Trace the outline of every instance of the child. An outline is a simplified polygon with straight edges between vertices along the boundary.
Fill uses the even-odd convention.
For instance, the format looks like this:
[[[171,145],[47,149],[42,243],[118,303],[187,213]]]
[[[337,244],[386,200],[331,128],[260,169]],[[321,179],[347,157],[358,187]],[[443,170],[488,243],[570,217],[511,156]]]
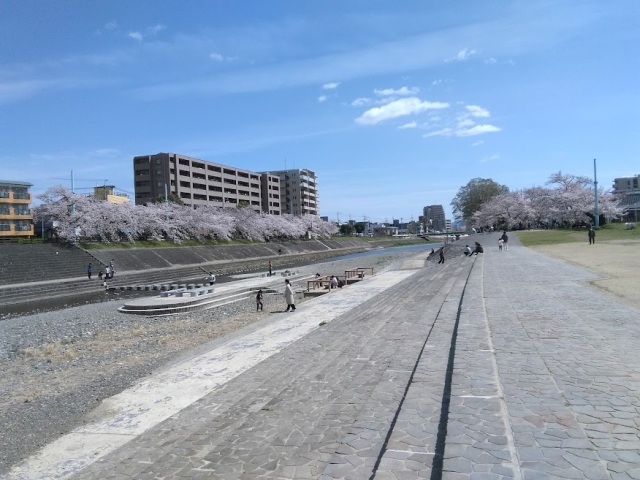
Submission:
[[[262,311],[263,309],[263,293],[261,289],[260,288],[256,296],[256,311]]]
[[[503,251],[503,247],[504,241],[502,237],[498,240],[499,251]]]

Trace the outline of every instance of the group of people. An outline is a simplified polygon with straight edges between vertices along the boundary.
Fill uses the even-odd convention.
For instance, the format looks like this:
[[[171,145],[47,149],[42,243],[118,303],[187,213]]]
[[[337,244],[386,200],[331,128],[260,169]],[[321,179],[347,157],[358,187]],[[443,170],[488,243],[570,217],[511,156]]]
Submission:
[[[296,310],[295,301],[295,296],[289,279],[285,279],[285,287],[284,294],[287,305],[285,312],[294,311]],[[264,305],[264,294],[262,289],[259,289],[257,293],[255,298],[256,302],[256,311],[263,311]]]
[[[105,280],[113,278],[115,271],[114,260],[112,259],[109,264],[105,267],[105,271],[100,270],[97,277],[101,280]],[[87,275],[90,280],[92,278],[93,270],[93,266],[91,262],[87,265]]]
[[[469,245],[466,245],[464,251],[464,255],[467,256],[471,256],[475,254],[476,255],[480,253],[484,253],[484,249],[483,248],[479,242],[475,242],[475,248],[472,249]]]

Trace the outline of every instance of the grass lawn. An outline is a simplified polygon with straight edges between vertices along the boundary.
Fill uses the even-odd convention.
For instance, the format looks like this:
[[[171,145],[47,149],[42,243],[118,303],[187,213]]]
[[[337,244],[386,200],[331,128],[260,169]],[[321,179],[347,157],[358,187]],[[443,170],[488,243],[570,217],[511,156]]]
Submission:
[[[584,228],[582,229],[564,229],[521,231],[514,232],[520,242],[525,246],[531,246],[550,245],[570,243],[583,243],[588,242],[587,233],[588,229]],[[627,230],[624,223],[612,223],[601,227],[596,233],[596,242],[604,241],[602,242],[621,240],[625,240],[640,241],[640,229],[638,228]]]

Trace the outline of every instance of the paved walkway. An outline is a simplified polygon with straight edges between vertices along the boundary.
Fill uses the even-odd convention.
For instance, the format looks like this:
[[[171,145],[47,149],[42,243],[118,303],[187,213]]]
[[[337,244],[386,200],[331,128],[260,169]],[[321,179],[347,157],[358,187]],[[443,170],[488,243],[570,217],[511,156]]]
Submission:
[[[448,259],[443,267],[417,256],[398,270],[377,275],[348,288],[301,304],[295,313],[269,315],[259,324],[213,344],[204,351],[167,369],[132,390],[103,403],[88,425],[61,439],[12,472],[10,478],[141,479],[276,479],[528,479],[640,479],[640,312],[587,285],[597,275],[518,246],[512,235],[509,252],[497,252],[497,235],[483,235],[484,255]]]

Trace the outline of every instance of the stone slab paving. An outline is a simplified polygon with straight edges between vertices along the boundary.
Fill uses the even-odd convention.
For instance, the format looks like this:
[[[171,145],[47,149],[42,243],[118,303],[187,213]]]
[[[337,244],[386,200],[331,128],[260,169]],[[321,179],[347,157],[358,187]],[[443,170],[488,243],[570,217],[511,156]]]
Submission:
[[[455,480],[534,479],[640,480],[640,312],[587,284],[598,277],[583,269],[520,247],[512,234],[509,252],[487,247],[484,255],[448,259],[443,267],[432,263],[418,270],[405,270],[406,276],[349,308],[321,328],[316,328],[201,396],[196,402],[172,414],[73,476],[77,479],[206,479],[404,479],[425,478]],[[313,299],[301,305],[295,315],[320,321],[322,316]],[[481,244],[497,244],[497,234],[481,236]],[[341,303],[342,291],[323,300]],[[406,262],[404,268],[416,268],[415,262]],[[356,286],[366,291],[366,281]]]
[[[478,290],[465,292],[454,374],[443,478],[452,479],[616,479],[639,479],[640,472],[640,312],[587,284],[599,276],[562,261],[549,258],[511,242],[509,252],[488,251],[472,275],[481,273],[481,282],[470,282]]]

